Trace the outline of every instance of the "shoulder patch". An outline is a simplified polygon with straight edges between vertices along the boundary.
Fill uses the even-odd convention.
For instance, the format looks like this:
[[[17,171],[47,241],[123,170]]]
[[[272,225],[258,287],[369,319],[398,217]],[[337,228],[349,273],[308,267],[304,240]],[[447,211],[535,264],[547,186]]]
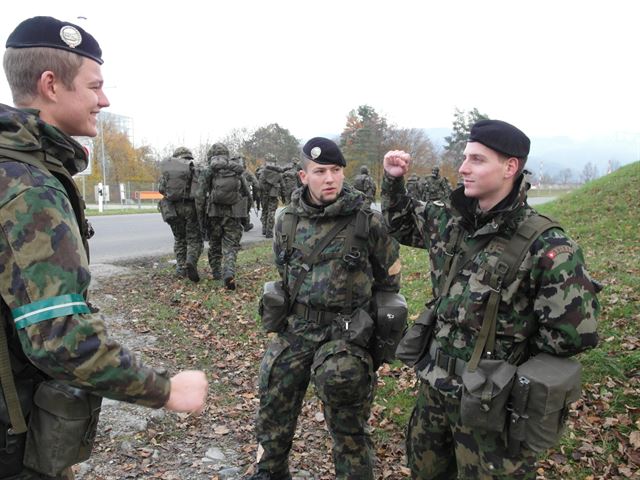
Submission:
[[[574,253],[574,249],[571,246],[567,245],[562,245],[553,248],[547,252],[546,252],[545,256],[551,259],[552,260],[559,255],[563,253],[572,254]]]

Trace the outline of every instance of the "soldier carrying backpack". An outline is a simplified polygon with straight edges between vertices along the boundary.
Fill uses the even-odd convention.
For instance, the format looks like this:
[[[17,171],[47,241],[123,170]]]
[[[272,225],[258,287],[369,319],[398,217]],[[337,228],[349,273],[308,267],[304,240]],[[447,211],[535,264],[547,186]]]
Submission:
[[[369,206],[375,201],[375,197],[377,188],[375,183],[373,179],[369,174],[369,169],[364,165],[360,167],[360,174],[355,177],[353,183],[354,188],[363,193],[367,199],[367,200]]]
[[[244,168],[239,162],[230,160],[228,148],[219,142],[210,147],[207,154],[210,163],[203,173],[200,182],[198,197],[199,208],[208,218],[208,226],[209,244],[208,259],[213,279],[222,279],[226,288],[230,290],[236,290],[235,271],[236,256],[240,248],[240,242],[243,232],[242,219],[246,218],[248,214],[247,204],[251,199],[251,192],[243,176]]]
[[[158,206],[164,220],[171,228],[174,238],[174,252],[176,256],[176,272],[178,276],[187,276],[191,281],[198,282],[200,278],[197,269],[197,264],[203,248],[202,234],[195,203],[195,196],[198,186],[198,177],[191,151],[183,146],[174,150],[173,157],[162,162],[160,166],[161,174],[158,191],[164,196]]]

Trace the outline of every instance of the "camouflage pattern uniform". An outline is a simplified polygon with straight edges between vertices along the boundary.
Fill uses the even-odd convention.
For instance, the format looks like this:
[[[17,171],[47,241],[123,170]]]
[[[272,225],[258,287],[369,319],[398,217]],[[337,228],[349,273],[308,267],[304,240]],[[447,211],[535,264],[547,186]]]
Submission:
[[[540,351],[560,356],[574,355],[597,344],[596,319],[599,312],[597,289],[585,267],[582,251],[561,229],[551,228],[538,237],[525,257],[514,282],[504,288],[499,305],[493,358],[520,364]],[[509,457],[505,444],[505,434],[470,429],[461,424],[459,418],[461,379],[455,373],[450,375],[428,357],[426,366],[419,371],[420,384],[418,397],[409,425],[407,444],[408,459],[413,478],[535,479],[535,454],[524,449],[519,456]],[[489,212],[479,211],[476,200],[464,196],[464,188],[458,188],[451,194],[451,204],[438,201],[426,203],[417,202],[405,194],[404,180],[385,175],[382,187],[383,211],[392,235],[404,244],[429,250],[434,298],[439,297],[447,245],[454,229],[462,228],[463,248],[470,248],[488,236],[512,236],[520,223],[536,212],[526,204],[527,184],[519,177],[512,192]],[[500,253],[489,242],[454,278],[448,294],[437,303],[434,337],[439,353],[467,362],[470,358],[482,323],[490,288],[481,279],[484,265],[495,265]],[[511,355],[523,341],[528,344],[518,359]]]
[[[287,205],[291,202],[291,196],[293,192],[299,185],[299,181],[298,170],[294,164],[290,164],[286,170],[282,174],[283,191],[282,195],[284,204]]]
[[[83,213],[83,202],[71,176],[86,167],[87,159],[83,148],[74,140],[56,128],[41,121],[36,110],[18,110],[0,104],[0,327],[6,330],[16,381],[27,380],[34,381],[33,390],[41,381],[53,378],[64,381],[97,395],[158,408],[166,404],[170,389],[169,379],[143,364],[130,351],[108,336],[102,317],[90,313],[86,300],[90,279],[86,241],[90,232]],[[19,478],[45,478],[26,470]],[[0,430],[5,427],[0,419]]]
[[[360,174],[355,177],[353,183],[353,187],[365,194],[369,206],[375,201],[375,197],[377,188],[373,178],[369,174],[369,169],[364,165],[360,167]]]
[[[264,452],[258,460],[259,471],[272,480],[289,479],[288,460],[297,420],[308,385],[312,376],[314,357],[321,347],[332,348],[332,322],[314,321],[293,313],[288,316],[286,330],[272,339],[262,360],[259,377],[260,406],[257,418],[257,439]],[[314,310],[328,312],[345,312],[347,297],[347,275],[354,275],[351,308],[367,307],[374,291],[399,291],[400,269],[398,245],[388,234],[380,213],[373,212],[371,219],[367,254],[362,255],[361,265],[351,270],[338,253],[342,251],[345,240],[344,230],[324,249],[322,256],[326,259],[314,265],[306,277],[294,302]],[[366,426],[372,400],[375,381],[370,355],[364,350],[367,363],[350,353],[340,358],[338,368],[348,384],[348,399],[336,394],[324,402],[324,416],[333,439],[333,456],[337,478],[372,479],[373,452]],[[341,217],[354,214],[364,206],[364,197],[346,184],[335,202],[324,207],[312,206],[307,199],[307,188],[297,189],[293,194],[291,203],[287,208],[300,216],[293,243],[312,250],[315,244],[323,239]],[[279,273],[290,292],[295,282],[295,275],[288,275],[284,271],[298,272],[302,267],[302,252],[295,247],[288,261],[283,261],[286,244],[282,237],[282,214],[278,214],[274,252]],[[317,370],[315,384],[318,389]]]
[[[416,200],[420,200],[423,194],[418,176],[415,174],[411,174],[408,179],[406,186],[407,194]]]
[[[259,190],[259,184],[256,176],[247,169],[243,157],[238,157],[238,161],[245,169],[242,174],[245,181],[251,192],[251,195],[247,202],[247,215],[242,220],[243,227],[245,232],[249,231],[253,228],[253,224],[250,221],[250,211],[253,205],[258,203],[260,193]]]
[[[268,162],[264,167],[260,174],[259,180],[260,186],[262,209],[261,215],[262,233],[266,238],[272,238],[276,211],[278,206],[278,198],[282,196],[283,189],[282,174],[284,170],[280,167],[274,164],[275,158],[272,154],[264,155]]]
[[[205,212],[208,217],[208,223],[207,227],[209,238],[208,260],[214,279],[223,279],[228,289],[235,289],[235,266],[237,254],[240,249],[240,243],[243,233],[242,218],[246,217],[247,212],[244,198],[251,200],[251,193],[247,184],[242,175],[244,168],[239,164],[229,160],[228,148],[221,144],[214,144],[209,150],[208,155],[210,164],[202,174],[196,201],[200,204],[199,210]],[[239,201],[233,205],[227,205],[216,203],[213,197],[213,180],[222,171],[232,171],[236,174],[239,181]]]
[[[194,199],[197,189],[198,173],[193,164],[193,157],[190,151],[183,147],[179,147],[174,153],[173,158],[164,161],[161,167],[162,174],[159,180],[159,192],[166,197],[159,203],[163,218],[170,225],[174,238],[174,250],[177,265],[176,272],[179,276],[186,276],[188,266],[190,280],[197,280],[197,264],[203,249],[203,243],[202,234]],[[172,199],[166,198],[168,184],[173,181],[172,176],[179,176],[186,177],[179,180],[186,186],[182,198],[178,199]],[[190,169],[180,168],[172,168],[172,164],[176,163],[187,164]]]
[[[448,198],[451,192],[451,188],[447,179],[439,175],[439,168],[435,166],[432,170],[432,176],[424,178],[424,184],[422,194],[422,199],[425,201],[439,200],[444,201]]]

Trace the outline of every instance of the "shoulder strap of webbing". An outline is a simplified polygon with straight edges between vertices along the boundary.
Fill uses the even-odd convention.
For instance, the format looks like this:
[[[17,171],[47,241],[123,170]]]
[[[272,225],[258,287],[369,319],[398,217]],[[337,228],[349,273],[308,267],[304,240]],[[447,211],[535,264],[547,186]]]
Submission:
[[[0,309],[0,383],[9,415],[11,425],[10,434],[21,434],[27,431],[27,428],[24,416],[20,403],[11,367],[9,355],[8,341],[5,328],[7,322]]]
[[[463,243],[464,231],[459,225],[455,225],[449,240],[445,247],[445,263],[443,269],[438,297],[443,297],[447,295],[453,281],[455,277],[468,261],[486,246],[491,241],[492,237],[488,236],[477,240],[471,247]],[[459,247],[462,243],[463,247]]]
[[[368,208],[362,208],[358,210],[354,220],[348,224],[343,252],[343,259],[347,264],[357,262],[362,255],[368,254],[367,244],[368,245],[370,225],[373,212]],[[353,294],[353,275],[348,275],[346,289],[346,313],[351,314]]]
[[[496,264],[489,276],[489,287],[491,291],[486,307],[482,325],[470,360],[467,367],[468,371],[475,371],[483,353],[490,357],[494,352],[497,314],[503,286],[510,284],[515,278],[518,268],[534,242],[542,233],[552,228],[561,228],[559,224],[547,217],[535,214],[522,222],[513,236],[507,243]]]

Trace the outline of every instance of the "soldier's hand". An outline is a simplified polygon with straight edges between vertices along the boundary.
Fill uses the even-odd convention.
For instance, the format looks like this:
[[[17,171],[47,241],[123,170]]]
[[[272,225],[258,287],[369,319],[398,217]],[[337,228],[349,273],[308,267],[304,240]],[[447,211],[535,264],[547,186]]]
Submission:
[[[408,172],[411,159],[409,154],[400,150],[393,151],[390,151],[385,154],[383,161],[384,170],[392,177],[399,177],[403,176]]]
[[[203,371],[187,370],[177,374],[170,379],[171,385],[170,395],[164,407],[168,410],[178,412],[197,413],[201,413],[204,408],[208,387],[208,382]]]

